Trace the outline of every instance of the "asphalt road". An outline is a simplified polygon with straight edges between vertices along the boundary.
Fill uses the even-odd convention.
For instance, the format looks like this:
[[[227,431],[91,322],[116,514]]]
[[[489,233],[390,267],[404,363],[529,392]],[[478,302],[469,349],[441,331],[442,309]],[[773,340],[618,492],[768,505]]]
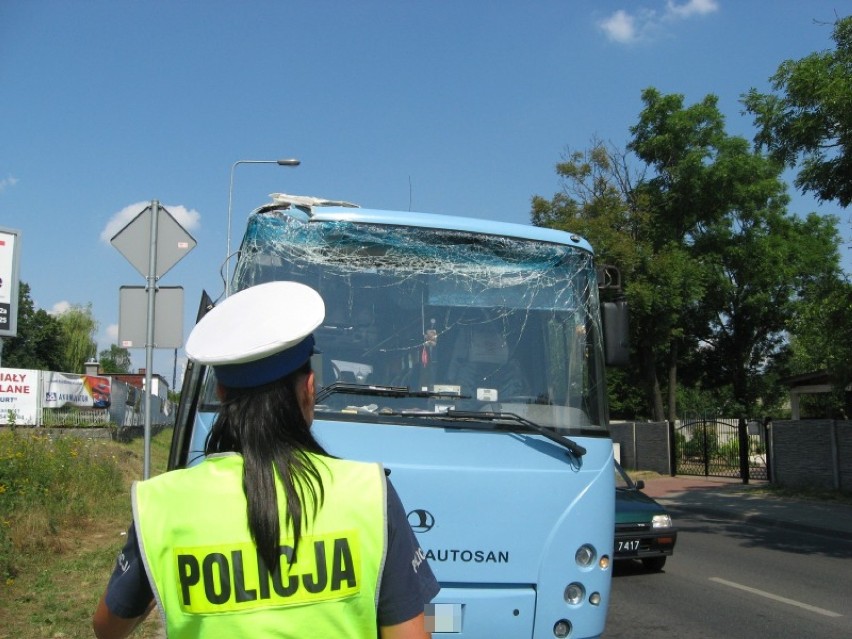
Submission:
[[[805,637],[828,639],[852,638],[852,540],[800,533],[773,526],[757,526],[693,514],[674,512],[679,531],[676,549],[662,573],[647,573],[637,564],[616,564],[605,639],[653,638],[702,639]]]

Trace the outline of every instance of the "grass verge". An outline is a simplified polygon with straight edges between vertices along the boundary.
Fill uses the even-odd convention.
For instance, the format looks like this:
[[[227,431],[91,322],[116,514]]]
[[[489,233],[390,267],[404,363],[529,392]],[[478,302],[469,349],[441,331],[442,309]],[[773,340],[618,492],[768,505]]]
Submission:
[[[816,501],[852,505],[852,493],[834,490],[813,488],[791,488],[768,484],[757,489],[755,489],[780,498],[794,499]]]
[[[123,544],[131,515],[129,488],[132,481],[143,477],[144,442],[141,438],[126,444],[71,435],[55,439],[18,431],[0,432],[0,620],[0,639],[92,638],[91,616],[109,577],[117,555]],[[168,428],[151,439],[151,475],[157,475],[166,469],[172,431]],[[158,617],[152,614],[134,637],[151,638],[162,636]]]

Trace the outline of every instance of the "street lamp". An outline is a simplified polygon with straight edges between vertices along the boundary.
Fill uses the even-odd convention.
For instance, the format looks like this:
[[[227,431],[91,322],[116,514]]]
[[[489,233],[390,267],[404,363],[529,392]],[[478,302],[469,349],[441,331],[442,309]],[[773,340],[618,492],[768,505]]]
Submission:
[[[230,172],[229,201],[228,206],[227,233],[227,239],[226,258],[224,266],[225,288],[225,296],[227,297],[230,292],[230,275],[229,262],[231,255],[231,234],[232,204],[234,173],[238,164],[276,164],[280,166],[288,166],[295,167],[300,165],[301,161],[297,159],[289,158],[291,159],[267,160],[239,160],[233,163]]]

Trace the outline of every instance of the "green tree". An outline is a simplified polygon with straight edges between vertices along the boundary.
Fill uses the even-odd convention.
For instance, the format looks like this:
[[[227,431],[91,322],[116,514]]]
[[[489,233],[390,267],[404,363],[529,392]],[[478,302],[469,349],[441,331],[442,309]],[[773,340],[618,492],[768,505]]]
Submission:
[[[30,295],[30,286],[21,280],[19,287],[18,317],[17,322],[17,337],[3,339],[2,363],[3,367],[43,370],[60,370],[60,328],[57,319],[41,309],[36,309]]]
[[[812,278],[837,267],[834,219],[812,216],[802,223],[785,212],[788,201],[778,163],[751,150],[746,139],[727,135],[713,95],[692,106],[684,106],[682,95],[665,95],[651,88],[642,93],[645,105],[628,146],[637,159],[596,142],[587,153],[574,153],[556,167],[564,187],[552,200],[533,197],[532,222],[585,234],[597,248],[602,259],[621,267],[625,291],[630,305],[636,379],[642,382],[651,419],[676,419],[679,366],[689,363],[689,380],[701,389],[718,391],[725,406],[750,407],[767,396],[767,388],[761,383],[774,360],[784,355],[783,336],[792,313],[791,305]],[[637,163],[642,167],[630,173],[627,167]],[[624,397],[621,406],[632,404]]]
[[[794,184],[803,190],[811,192],[822,201],[836,201],[845,208],[852,202],[852,15],[835,21],[832,38],[837,46],[833,51],[815,52],[799,60],[785,60],[770,79],[773,94],[763,94],[752,88],[744,97],[743,102],[747,111],[754,115],[758,132],[754,140],[761,148],[766,148],[772,157],[787,167],[802,163]]]
[[[60,327],[61,343],[60,371],[71,373],[83,373],[85,362],[94,356],[97,351],[97,347],[94,337],[98,325],[92,313],[91,304],[84,307],[76,304],[56,317]]]
[[[835,391],[829,399],[832,413],[849,415],[852,407],[848,406],[848,397],[845,390],[852,381],[852,284],[846,279],[835,274],[828,274],[810,283],[809,289],[797,305],[797,311],[790,325],[792,350],[791,372],[798,374],[824,370],[830,375]]]
[[[707,334],[692,363],[698,366],[705,386],[716,389],[733,401],[724,407],[733,414],[750,415],[759,404],[766,410],[778,404],[782,398],[774,370],[785,361],[788,333],[802,299],[807,298],[813,281],[838,272],[839,258],[836,219],[811,214],[802,220],[786,212],[779,201],[748,213],[742,209],[733,210],[725,221],[708,230],[701,239],[699,248],[705,255],[705,261],[716,264],[716,276],[710,281],[702,304],[713,311]],[[730,393],[721,392],[729,387]]]
[[[120,347],[113,343],[108,349],[102,350],[99,354],[99,368],[101,372],[108,374],[123,374],[130,373],[132,363],[129,351],[125,348]]]
[[[712,266],[696,252],[695,243],[702,230],[721,220],[729,209],[733,180],[726,170],[728,163],[724,119],[717,107],[717,97],[709,95],[695,105],[685,106],[683,96],[675,94],[665,95],[650,87],[641,94],[645,107],[640,113],[638,123],[630,129],[633,137],[627,147],[646,165],[652,177],[638,187],[643,193],[653,214],[649,236],[655,260],[648,296],[654,303],[644,307],[640,322],[649,327],[642,346],[647,374],[653,369],[665,376],[667,413],[656,418],[677,419],[676,398],[678,367],[684,349],[692,347],[689,342],[706,322],[707,308],[699,303],[703,299]]]

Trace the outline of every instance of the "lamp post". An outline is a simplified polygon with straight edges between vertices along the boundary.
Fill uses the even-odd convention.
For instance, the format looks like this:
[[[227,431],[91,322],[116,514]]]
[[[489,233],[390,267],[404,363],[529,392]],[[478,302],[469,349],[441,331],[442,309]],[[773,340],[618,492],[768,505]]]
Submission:
[[[225,288],[225,296],[227,297],[230,293],[230,273],[229,262],[231,255],[231,231],[232,209],[233,189],[234,175],[236,167],[241,164],[276,164],[280,166],[290,166],[295,167],[300,165],[301,161],[297,159],[289,158],[291,159],[267,160],[239,160],[233,163],[230,172],[229,201],[228,206],[227,233],[227,240],[226,257],[224,266]]]

